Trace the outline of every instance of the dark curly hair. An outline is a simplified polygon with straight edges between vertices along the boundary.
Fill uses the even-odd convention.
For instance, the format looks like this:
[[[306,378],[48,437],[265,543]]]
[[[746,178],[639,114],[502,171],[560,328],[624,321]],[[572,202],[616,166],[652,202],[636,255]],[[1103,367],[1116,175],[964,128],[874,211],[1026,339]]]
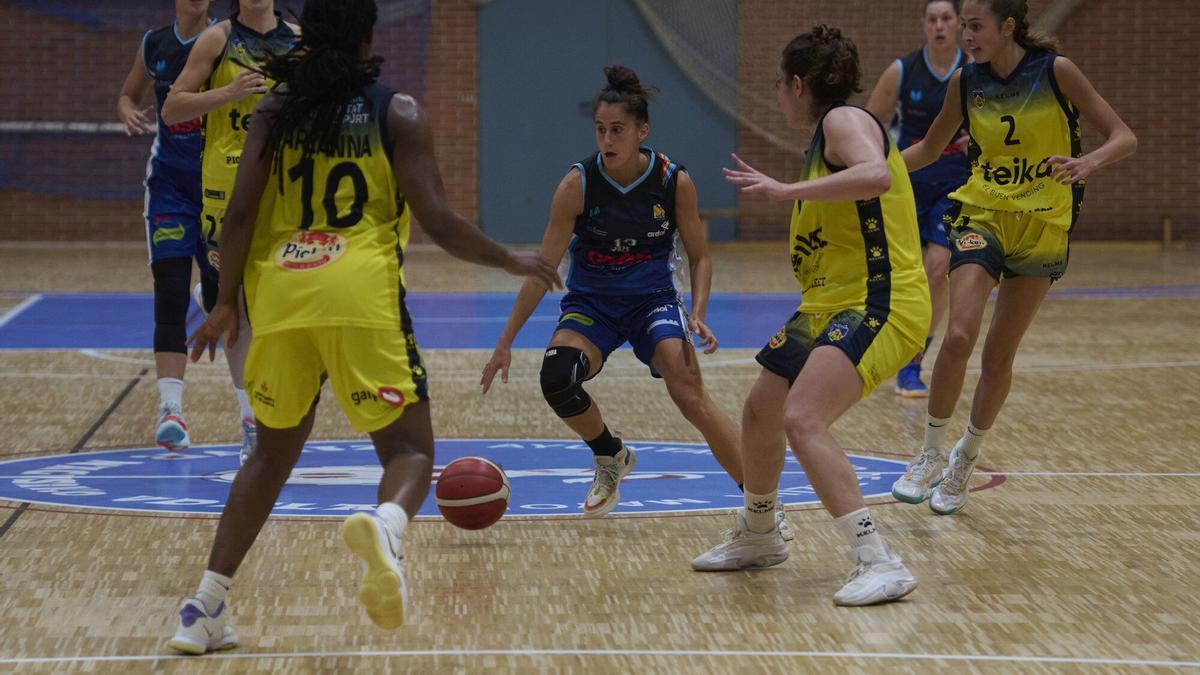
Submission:
[[[598,91],[593,100],[593,114],[597,111],[601,103],[622,103],[626,109],[640,124],[649,123],[648,105],[653,89],[643,86],[635,72],[627,67],[620,65],[611,65],[604,68],[604,72],[607,80],[606,84]]]
[[[798,75],[812,91],[815,106],[820,109],[860,91],[859,83],[862,75],[857,49],[853,41],[843,36],[838,28],[821,24],[791,40],[782,52],[781,68],[787,80]]]
[[[336,147],[341,133],[341,125],[349,103],[366,87],[379,79],[381,57],[359,58],[361,44],[370,40],[377,17],[376,0],[307,0],[299,18],[301,38],[289,52],[270,58],[263,69],[266,75],[277,82],[277,90],[285,97],[275,117],[265,150],[279,162],[285,139],[298,145],[306,157]]]

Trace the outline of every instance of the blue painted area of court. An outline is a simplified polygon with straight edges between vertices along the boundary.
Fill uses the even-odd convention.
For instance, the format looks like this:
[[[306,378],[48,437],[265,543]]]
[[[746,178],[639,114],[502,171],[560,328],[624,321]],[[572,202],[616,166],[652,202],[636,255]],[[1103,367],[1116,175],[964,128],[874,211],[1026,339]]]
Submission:
[[[151,294],[133,293],[45,293],[0,317],[0,349],[151,349],[153,329],[153,303]],[[512,293],[410,293],[407,300],[419,343],[427,349],[489,349],[495,346],[516,296]],[[707,316],[708,324],[724,348],[760,348],[796,310],[800,294],[716,294],[711,295]],[[1159,286],[1053,289],[1050,298],[1111,299],[1200,298],[1200,284]],[[549,294],[542,301],[514,343],[516,349],[538,349],[544,347],[555,329],[561,295]],[[201,315],[193,305],[190,312],[189,332],[198,325]]]

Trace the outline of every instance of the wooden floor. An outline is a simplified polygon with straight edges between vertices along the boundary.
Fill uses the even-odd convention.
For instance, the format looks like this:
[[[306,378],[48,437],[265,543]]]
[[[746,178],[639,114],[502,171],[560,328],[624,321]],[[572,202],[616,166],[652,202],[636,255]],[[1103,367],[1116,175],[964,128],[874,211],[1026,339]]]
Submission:
[[[873,514],[922,584],[905,602],[870,608],[835,608],[830,599],[848,569],[839,538],[822,509],[798,508],[790,514],[798,532],[787,563],[756,573],[696,574],[687,564],[729,525],[729,513],[634,518],[506,520],[483,532],[462,532],[441,521],[418,521],[407,534],[411,624],[390,633],[372,627],[356,602],[357,564],[342,546],[337,520],[272,519],[243,566],[229,599],[241,643],[235,651],[198,658],[176,657],[164,644],[174,627],[178,600],[194,590],[217,522],[211,517],[153,516],[0,503],[0,671],[310,672],[314,671],[519,672],[1103,672],[1200,667],[1200,293],[1200,252],[1135,246],[1074,246],[1069,274],[1043,308],[1017,360],[1013,393],[986,445],[977,483],[1004,481],[975,495],[960,516],[936,517],[927,508],[874,499]],[[157,399],[150,352],[108,352],[109,360],[74,351],[0,352],[0,459],[147,446]],[[568,431],[539,398],[535,380],[540,352],[516,353],[513,382],[483,400],[478,394],[478,372],[488,352],[426,350],[435,395],[434,422],[439,437],[570,438]],[[29,293],[70,290],[147,291],[151,286],[142,251],[124,247],[59,249],[0,245],[0,318]],[[673,408],[660,381],[606,374],[589,388],[615,426],[640,440],[701,440]],[[834,432],[846,447],[865,455],[904,457],[917,444],[925,405],[896,398],[889,382],[840,421]],[[715,291],[793,291],[782,245],[717,247]],[[222,365],[203,365],[188,371],[187,410],[196,443],[234,442],[233,405]],[[462,265],[436,251],[413,251],[409,261],[413,290],[513,290],[517,284],[501,274]],[[722,351],[704,363],[713,398],[736,418],[756,371],[751,350]],[[339,414],[321,415],[314,438],[355,438]],[[617,372],[638,373],[628,353],[617,353]],[[1066,292],[1087,289],[1130,289],[1130,296]],[[1155,298],[1135,289],[1192,289]],[[956,435],[965,423],[965,403],[953,422]]]

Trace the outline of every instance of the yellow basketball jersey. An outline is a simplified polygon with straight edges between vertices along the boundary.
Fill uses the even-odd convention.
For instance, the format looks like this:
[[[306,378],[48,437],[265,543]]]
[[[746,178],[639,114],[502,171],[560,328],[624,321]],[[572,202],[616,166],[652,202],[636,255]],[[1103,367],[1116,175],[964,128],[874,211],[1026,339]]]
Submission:
[[[1047,51],[1029,50],[1009,77],[1001,79],[993,74],[988,64],[968,64],[963,67],[960,80],[963,114],[970,137],[968,156],[971,167],[968,182],[950,195],[952,199],[984,209],[1035,214],[1037,218],[1069,231],[1073,225],[1082,199],[1084,182],[1066,186],[1053,180],[1048,159],[1054,156],[1078,157],[1082,154],[1077,109],[1063,96],[1055,80],[1053,66],[1056,55]]]
[[[252,114],[263,95],[255,94],[242,100],[221,106],[203,117],[202,184],[204,201],[207,206],[219,210],[224,209],[231,194]],[[235,13],[230,19],[230,34],[224,50],[218,58],[203,90],[217,89],[232,83],[239,73],[248,70],[261,70],[269,55],[287,53],[297,36],[276,12],[277,27],[265,35],[243,25]],[[273,86],[274,82],[268,79],[267,86]]]
[[[865,307],[885,319],[895,299],[901,297],[928,304],[928,285],[923,267],[915,204],[907,167],[894,141],[880,125],[880,132],[891,176],[891,188],[878,198],[858,201],[797,201],[793,210],[790,233],[792,265],[802,289],[800,312],[815,314]],[[825,142],[821,119],[809,148],[801,180],[811,180],[830,175],[842,168],[830,166],[824,156]]]
[[[296,135],[284,140],[282,161],[274,163],[261,203],[245,274],[245,287],[251,323],[256,335],[300,327],[333,326],[396,329],[409,321],[403,309],[403,259],[410,232],[409,213],[399,195],[391,164],[392,146],[387,130],[387,112],[394,92],[374,83],[350,104],[342,124],[339,144],[332,150],[304,157]]]

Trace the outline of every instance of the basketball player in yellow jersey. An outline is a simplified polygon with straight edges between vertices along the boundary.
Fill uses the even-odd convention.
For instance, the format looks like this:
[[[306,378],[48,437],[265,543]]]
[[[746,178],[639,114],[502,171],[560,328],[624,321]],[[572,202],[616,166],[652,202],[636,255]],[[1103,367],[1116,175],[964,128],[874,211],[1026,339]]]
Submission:
[[[737,170],[725,170],[726,178],[746,193],[795,202],[789,239],[793,266],[802,289],[799,309],[756,357],[763,368],[745,404],[741,423],[745,502],[728,540],[693,560],[694,569],[706,571],[749,569],[777,564],[788,557],[773,516],[784,457],[782,443],[790,443],[818,495],[847,542],[855,569],[833,599],[838,605],[865,605],[895,600],[911,592],[918,584],[896,553],[883,541],[863,500],[855,470],[828,429],[846,411],[909,361],[922,348],[931,317],[929,293],[922,262],[914,199],[905,165],[891,137],[868,111],[844,103],[857,90],[861,74],[856,46],[836,28],[820,25],[792,40],[783,51],[776,94],[789,127],[815,126],[800,182],[785,185],[751,168],[735,156]]]
[[[1137,143],[1133,133],[1072,62],[1056,54],[1055,43],[1028,30],[1027,4],[1021,0],[967,0],[961,12],[964,44],[976,63],[965,65],[949,82],[945,103],[924,140],[902,151],[908,166],[914,171],[933,162],[964,121],[970,134],[968,156],[971,164],[968,182],[949,196],[961,204],[952,224],[948,329],[933,371],[924,444],[892,491],[913,504],[928,498],[932,511],[944,515],[955,513],[967,504],[969,483],[986,431],[991,429],[1010,390],[1015,353],[1053,281],[1063,276],[1067,265],[1069,235],[1079,213],[1084,181],[1094,170],[1133,154]],[[967,431],[950,452],[946,470],[942,456],[946,428],[962,390],[966,365],[976,343],[987,299],[998,284],[1000,290],[982,354],[982,372],[974,394]],[[1098,149],[1083,155],[1080,144],[1080,116],[1097,127],[1106,140]]]
[[[160,112],[165,123],[170,124],[183,120],[202,118],[203,149],[201,154],[202,196],[201,228],[211,267],[220,270],[218,245],[223,221],[254,108],[272,83],[264,75],[261,69],[271,55],[286,53],[295,41],[299,28],[282,20],[275,10],[273,0],[234,0],[235,13],[228,19],[218,22],[200,35]],[[225,352],[241,412],[243,438],[241,452],[242,462],[253,452],[256,442],[254,419],[244,386],[243,369],[250,340],[246,338],[239,346],[227,345]],[[242,325],[242,332],[249,338],[249,325]]]
[[[301,18],[303,37],[291,53],[269,60],[264,70],[281,84],[255,110],[220,244],[223,257],[218,304],[192,339],[194,360],[226,333],[230,342],[238,342],[238,294],[244,277],[248,308],[256,331],[246,368],[261,445],[236,475],[197,594],[182,603],[172,648],[196,654],[237,644],[225,603],[231,579],[260,531],[303,448],[312,426],[322,373],[327,373],[338,403],[356,430],[370,434],[383,470],[375,513],[356,513],[343,524],[343,539],[367,568],[358,595],[374,624],[393,629],[404,622],[406,593],[401,542],[409,518],[417,512],[431,485],[434,449],[426,377],[404,300],[404,255],[409,236],[410,207],[435,242],[457,257],[562,286],[553,268],[534,253],[515,254],[491,240],[449,208],[435,159],[430,124],[414,100],[376,85],[381,59],[369,56],[377,9],[374,0],[307,0]]]

